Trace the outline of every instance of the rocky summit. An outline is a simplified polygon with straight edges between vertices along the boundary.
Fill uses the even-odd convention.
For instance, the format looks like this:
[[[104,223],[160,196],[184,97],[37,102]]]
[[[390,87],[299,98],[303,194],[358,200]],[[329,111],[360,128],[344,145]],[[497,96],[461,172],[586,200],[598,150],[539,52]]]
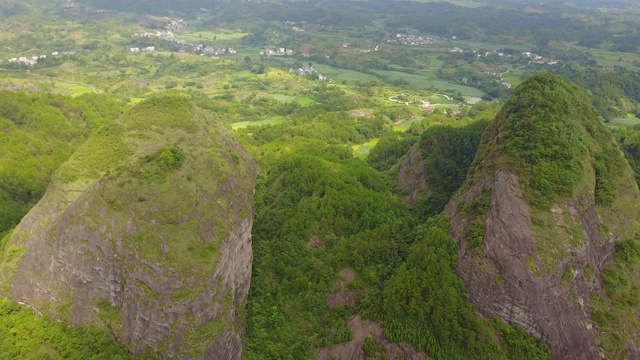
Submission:
[[[467,287],[472,301],[485,316],[497,316],[511,324],[517,324],[548,344],[553,359],[593,359],[623,355],[636,356],[637,339],[633,330],[634,315],[624,316],[627,305],[610,287],[611,279],[616,273],[625,257],[618,254],[625,246],[625,240],[637,237],[640,193],[633,179],[633,173],[616,143],[602,123],[586,95],[575,86],[552,74],[542,74],[531,78],[520,85],[485,132],[475,159],[463,185],[446,207],[452,226],[452,235],[460,242],[457,271]],[[616,329],[616,340],[612,341],[609,330],[614,325]]]
[[[250,283],[252,255],[251,240],[254,184],[258,169],[249,156],[220,122],[181,97],[159,97],[134,106],[114,123],[106,125],[92,136],[57,172],[45,195],[11,234],[7,247],[11,256],[5,256],[1,267],[0,286],[18,301],[27,304],[37,312],[47,314],[75,325],[91,325],[105,329],[117,340],[129,344],[134,353],[159,352],[165,358],[240,359],[242,352],[243,313]]]

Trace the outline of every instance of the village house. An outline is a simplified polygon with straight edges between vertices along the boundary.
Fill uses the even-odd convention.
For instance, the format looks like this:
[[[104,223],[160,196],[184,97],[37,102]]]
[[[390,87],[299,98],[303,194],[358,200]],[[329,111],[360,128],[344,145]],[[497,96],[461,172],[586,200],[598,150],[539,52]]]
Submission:
[[[292,68],[289,69],[289,73],[298,74],[296,75],[303,76],[312,76],[316,75],[318,79],[318,80],[323,81],[332,82],[328,77],[318,72],[313,67],[309,66],[304,66],[296,69]]]
[[[181,19],[171,19],[167,24],[165,27],[166,29],[176,31],[181,29],[187,26],[187,22],[185,20]]]
[[[436,42],[434,38],[426,36],[415,35],[409,34],[397,34],[396,37],[399,42],[404,45],[413,46],[424,45],[435,44]]]
[[[276,50],[267,48],[259,53],[262,56],[276,56],[293,55],[293,50],[284,48],[279,48]]]

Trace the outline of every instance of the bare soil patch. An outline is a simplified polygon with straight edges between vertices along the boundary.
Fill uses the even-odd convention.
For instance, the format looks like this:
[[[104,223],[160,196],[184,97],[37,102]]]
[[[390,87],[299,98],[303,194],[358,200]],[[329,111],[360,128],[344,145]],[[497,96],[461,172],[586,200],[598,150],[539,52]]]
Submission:
[[[327,303],[330,307],[334,308],[341,305],[351,308],[355,307],[358,294],[356,291],[351,290],[347,288],[348,284],[355,279],[355,273],[350,269],[344,269],[340,272],[340,276],[344,279],[341,283],[337,292],[327,296]]]
[[[405,343],[396,344],[389,341],[383,336],[383,330],[378,323],[367,320],[363,320],[359,314],[350,319],[349,326],[353,335],[353,340],[346,343],[320,349],[317,353],[317,360],[329,360],[333,357],[345,360],[369,360],[362,348],[366,339],[370,338],[378,342],[384,350],[385,358],[391,360],[401,359],[410,360],[428,360],[426,354],[419,352],[409,345]]]

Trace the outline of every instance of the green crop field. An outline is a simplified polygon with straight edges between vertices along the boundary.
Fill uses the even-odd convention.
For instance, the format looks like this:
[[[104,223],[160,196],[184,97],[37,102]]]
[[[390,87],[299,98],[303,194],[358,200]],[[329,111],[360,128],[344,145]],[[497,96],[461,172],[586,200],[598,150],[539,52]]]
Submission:
[[[401,79],[406,81],[411,85],[419,89],[443,91],[451,91],[458,90],[464,96],[482,97],[484,94],[481,90],[466,86],[458,85],[439,79],[435,76],[435,72],[428,70],[416,74],[412,74],[396,71],[381,71],[375,71],[381,75],[386,76],[391,80]]]
[[[295,100],[297,98],[294,96],[287,95],[281,94],[271,94],[271,97],[281,102],[291,102]]]
[[[353,145],[352,147],[354,155],[355,156],[361,158],[366,158],[366,157],[369,153],[373,147],[375,147],[379,140],[378,138],[375,138],[363,144]]]
[[[448,96],[440,94],[434,94],[425,99],[433,104],[457,104],[455,101],[451,100]]]
[[[316,70],[324,75],[328,76],[329,78],[337,83],[340,83],[344,81],[348,84],[352,84],[356,82],[364,82],[373,81],[380,82],[380,80],[377,76],[356,71],[344,69],[337,68],[332,66],[321,64],[314,64],[313,66]]]
[[[233,123],[231,125],[232,129],[236,130],[237,129],[243,128],[252,125],[260,126],[267,125],[273,125],[278,124],[284,122],[285,118],[281,116],[275,116],[268,119],[261,120],[257,121],[245,121]]]
[[[286,103],[295,102],[302,106],[308,106],[313,104],[316,102],[312,99],[307,97],[296,96],[281,94],[270,94],[270,96],[279,101],[282,102]]]
[[[409,119],[403,122],[398,125],[393,125],[393,130],[399,132],[403,132],[407,130],[413,123],[419,123],[423,121],[425,117],[417,117],[415,118]]]
[[[621,67],[640,69],[640,66],[637,65],[639,57],[637,53],[630,53],[610,51],[602,48],[589,48],[583,47],[573,44],[564,43],[568,48],[572,48],[578,52],[585,53],[596,60],[599,65],[604,67],[623,66]]]
[[[227,42],[232,42],[230,41],[238,42],[243,37],[247,35],[247,33],[241,32],[217,31],[196,31],[177,35],[176,38],[178,39],[196,43],[204,41],[210,42],[214,41]]]
[[[89,87],[87,86],[56,81],[55,86],[56,89],[62,89],[63,95],[68,95],[74,97],[76,97],[86,93],[91,93],[94,91]]]

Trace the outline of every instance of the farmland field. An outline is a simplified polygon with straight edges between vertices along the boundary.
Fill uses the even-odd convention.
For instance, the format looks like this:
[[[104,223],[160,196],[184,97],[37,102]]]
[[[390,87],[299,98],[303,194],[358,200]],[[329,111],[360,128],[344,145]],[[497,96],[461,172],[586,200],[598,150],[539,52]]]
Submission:
[[[573,49],[577,52],[586,54],[595,59],[600,66],[607,67],[620,66],[636,70],[640,69],[638,65],[638,54],[636,53],[614,52],[599,48],[588,48],[569,43],[564,43],[566,48]]]
[[[407,130],[414,123],[419,123],[423,121],[425,119],[422,117],[417,117],[415,118],[409,119],[397,125],[393,125],[393,130],[399,132],[403,132]]]
[[[257,121],[245,121],[233,123],[231,125],[232,129],[237,129],[245,127],[252,125],[260,126],[265,125],[273,125],[281,123],[285,120],[285,118],[281,116],[275,116],[268,119],[261,120]]]
[[[65,82],[55,81],[55,89],[61,89],[62,95],[68,95],[74,97],[76,97],[86,93],[90,93],[94,91],[90,87],[78,84],[66,83]]]
[[[355,156],[361,158],[366,158],[372,148],[377,144],[379,140],[378,138],[375,138],[363,144],[353,145],[352,147],[354,155]]]
[[[482,97],[484,94],[481,90],[466,86],[458,85],[436,78],[435,71],[431,70],[422,71],[422,72],[414,74],[410,74],[398,71],[383,71],[381,70],[376,72],[381,75],[386,76],[391,80],[401,79],[408,82],[411,85],[417,88],[426,90],[449,91],[458,90],[464,96]]]
[[[211,42],[217,41],[224,42],[228,42],[232,41],[237,42],[243,37],[247,35],[247,33],[241,32],[215,31],[217,32],[209,31],[196,31],[177,35],[175,39],[183,40],[196,43],[204,41]]]
[[[327,76],[332,80],[338,83],[344,81],[349,84],[352,84],[356,82],[364,82],[373,81],[380,82],[380,80],[377,76],[363,73],[356,71],[338,68],[332,66],[321,64],[314,64],[313,67],[319,72]]]
[[[306,97],[296,96],[281,94],[271,94],[270,96],[277,100],[281,102],[289,103],[291,102],[295,102],[302,106],[308,106],[314,104],[314,101],[310,98]]]

